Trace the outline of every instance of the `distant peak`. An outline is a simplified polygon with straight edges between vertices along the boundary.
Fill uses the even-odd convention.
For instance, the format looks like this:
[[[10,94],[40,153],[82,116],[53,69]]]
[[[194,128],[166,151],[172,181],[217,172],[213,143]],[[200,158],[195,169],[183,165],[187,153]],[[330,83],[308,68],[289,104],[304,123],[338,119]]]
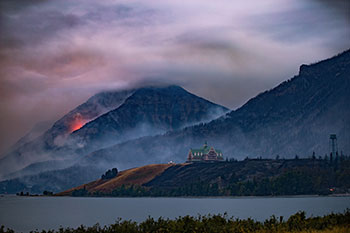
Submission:
[[[299,74],[302,75],[306,74],[308,71],[310,66],[305,64],[302,64],[299,69]]]
[[[176,94],[183,94],[188,93],[186,90],[179,86],[175,85],[169,85],[167,86],[148,86],[140,88],[136,90],[136,93],[155,92],[163,93],[165,94],[169,93]]]
[[[166,89],[177,90],[185,90],[181,87],[176,85],[164,85],[160,86],[146,86],[139,89],[145,89],[160,90]]]
[[[299,75],[305,75],[310,73],[319,67],[326,67],[326,69],[330,69],[336,65],[337,66],[346,66],[349,64],[350,60],[350,49],[345,51],[344,51],[330,58],[313,63],[308,65],[306,64],[302,64],[299,69]]]

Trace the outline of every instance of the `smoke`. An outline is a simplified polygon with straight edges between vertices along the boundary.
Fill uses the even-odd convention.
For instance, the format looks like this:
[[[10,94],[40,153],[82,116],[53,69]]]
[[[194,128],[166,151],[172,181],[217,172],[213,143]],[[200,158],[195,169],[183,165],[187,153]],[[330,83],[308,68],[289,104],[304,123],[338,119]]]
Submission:
[[[117,1],[105,0],[101,1],[81,0],[74,1],[12,0],[3,0],[0,4],[0,143],[0,152],[31,129],[37,122],[48,121],[53,122],[93,94],[106,89],[122,89],[149,82],[155,82],[180,84],[190,91],[227,107],[236,108],[261,91],[270,88],[295,74],[300,64],[314,62],[337,53],[349,47],[349,22],[347,1],[306,0],[300,1],[285,0],[251,1],[235,3],[226,0],[215,3],[209,0],[203,1],[180,2],[168,0],[164,1]]]
[[[48,164],[44,170],[48,170],[58,167],[56,162],[51,163],[52,160],[59,160],[60,167],[71,165],[72,161],[78,158],[82,155],[76,152],[72,149],[82,147],[77,140],[72,140],[69,136],[76,126],[93,120],[109,111],[118,107],[132,94],[134,90],[129,89],[122,91],[110,91],[102,92],[89,98],[86,102],[80,105],[53,124],[39,124],[10,148],[9,152],[5,154],[4,158],[0,160],[0,176],[17,170],[16,175],[39,172],[43,170],[43,166],[38,166],[34,164]]]

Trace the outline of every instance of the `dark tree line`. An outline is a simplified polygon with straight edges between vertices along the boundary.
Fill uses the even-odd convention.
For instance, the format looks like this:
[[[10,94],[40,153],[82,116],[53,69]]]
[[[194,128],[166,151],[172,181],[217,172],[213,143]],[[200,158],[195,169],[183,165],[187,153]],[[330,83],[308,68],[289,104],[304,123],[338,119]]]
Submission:
[[[109,170],[105,172],[106,173],[102,175],[101,178],[102,179],[104,180],[111,179],[117,176],[118,174],[118,170],[117,168],[113,168],[111,171],[109,168]]]

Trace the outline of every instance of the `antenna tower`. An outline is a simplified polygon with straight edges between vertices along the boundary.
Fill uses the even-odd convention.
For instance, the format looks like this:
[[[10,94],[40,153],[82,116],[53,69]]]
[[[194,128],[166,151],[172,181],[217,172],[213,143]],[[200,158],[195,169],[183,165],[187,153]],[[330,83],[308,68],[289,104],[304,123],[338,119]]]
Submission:
[[[330,134],[329,143],[329,149],[332,156],[336,156],[336,155],[338,152],[337,139],[336,134]]]

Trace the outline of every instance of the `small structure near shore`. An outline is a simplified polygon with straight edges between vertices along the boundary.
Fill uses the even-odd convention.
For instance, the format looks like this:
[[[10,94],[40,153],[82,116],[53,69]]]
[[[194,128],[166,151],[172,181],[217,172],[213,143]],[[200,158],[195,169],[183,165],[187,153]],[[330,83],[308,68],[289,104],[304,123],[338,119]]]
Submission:
[[[204,145],[202,148],[198,149],[193,149],[191,148],[188,155],[186,163],[187,162],[214,162],[223,161],[223,155],[221,151],[208,146],[207,142],[206,141]]]

